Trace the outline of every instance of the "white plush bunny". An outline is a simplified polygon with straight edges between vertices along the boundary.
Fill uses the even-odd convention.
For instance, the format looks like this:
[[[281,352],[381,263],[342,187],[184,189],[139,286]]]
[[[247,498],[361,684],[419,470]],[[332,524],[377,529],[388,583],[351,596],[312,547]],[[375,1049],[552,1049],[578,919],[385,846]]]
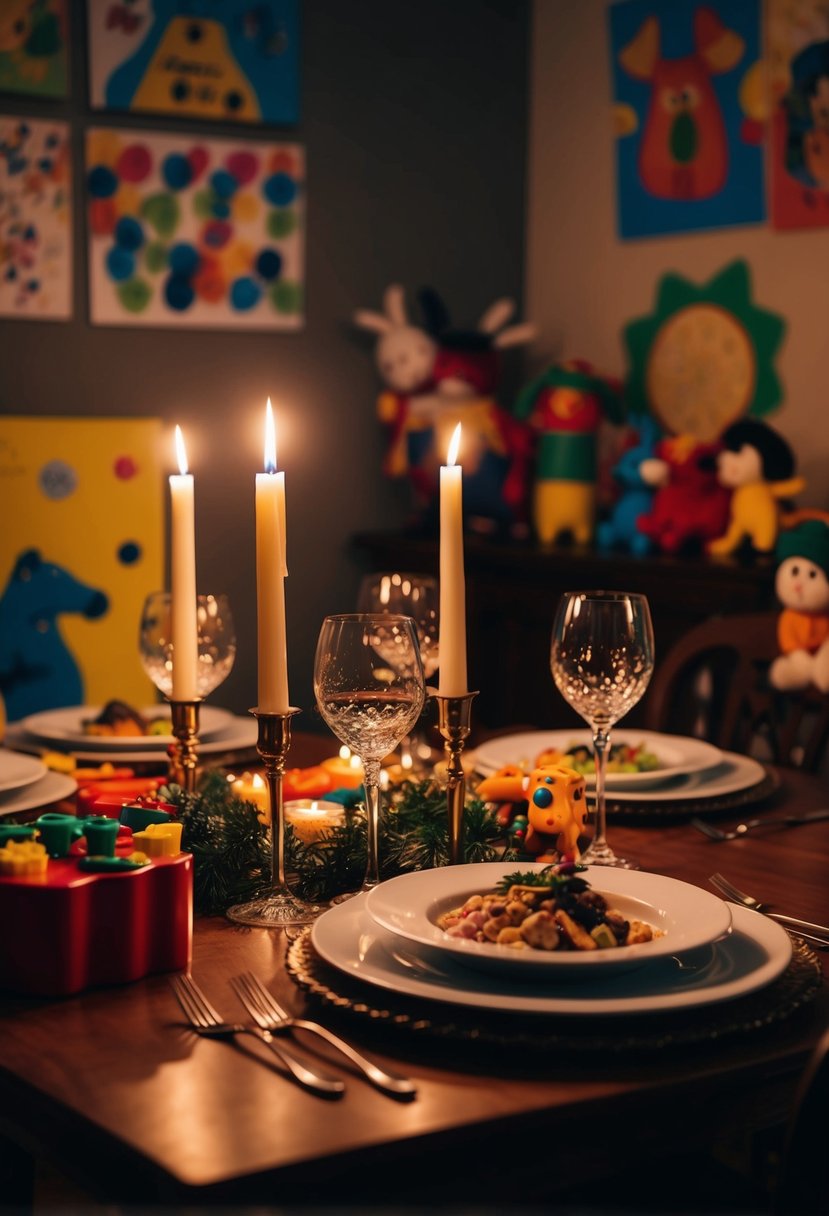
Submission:
[[[384,314],[359,308],[354,314],[354,321],[359,327],[380,334],[375,353],[376,363],[385,384],[394,392],[401,394],[411,394],[427,386],[431,380],[438,345],[429,334],[409,322],[407,318],[403,287],[391,284],[384,293]]]

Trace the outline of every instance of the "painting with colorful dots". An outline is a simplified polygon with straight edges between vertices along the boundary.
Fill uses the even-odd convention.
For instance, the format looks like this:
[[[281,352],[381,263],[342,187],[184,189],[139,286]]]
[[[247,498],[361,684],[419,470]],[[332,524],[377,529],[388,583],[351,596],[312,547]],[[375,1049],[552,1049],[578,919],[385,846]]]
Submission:
[[[0,90],[49,97],[65,97],[67,92],[67,0],[0,0]]]
[[[50,320],[71,318],[72,309],[71,161],[68,123],[0,115],[0,316]]]
[[[304,157],[301,147],[110,129],[88,130],[86,148],[91,320],[97,325],[182,326],[197,328],[298,329],[303,323]]]
[[[0,513],[7,524],[0,531],[0,691],[10,721],[44,710],[74,704],[103,704],[115,698],[136,705],[148,705],[155,699],[153,687],[142,668],[138,650],[138,630],[144,596],[164,587],[164,452],[161,420],[0,416]]]
[[[298,122],[299,94],[298,0],[183,0],[89,0],[89,28],[91,105],[97,109],[154,113],[244,123],[288,124]]]

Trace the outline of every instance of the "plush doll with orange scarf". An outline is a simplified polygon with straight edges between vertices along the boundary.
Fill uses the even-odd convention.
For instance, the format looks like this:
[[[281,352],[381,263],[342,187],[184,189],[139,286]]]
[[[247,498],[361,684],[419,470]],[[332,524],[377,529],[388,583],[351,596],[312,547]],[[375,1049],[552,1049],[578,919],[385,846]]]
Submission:
[[[778,622],[778,642],[781,654],[772,664],[769,674],[770,684],[781,690],[802,689],[813,683],[821,692],[829,692],[829,514],[815,511],[793,527],[782,532],[777,547],[778,566],[775,583],[776,594],[784,607]]]

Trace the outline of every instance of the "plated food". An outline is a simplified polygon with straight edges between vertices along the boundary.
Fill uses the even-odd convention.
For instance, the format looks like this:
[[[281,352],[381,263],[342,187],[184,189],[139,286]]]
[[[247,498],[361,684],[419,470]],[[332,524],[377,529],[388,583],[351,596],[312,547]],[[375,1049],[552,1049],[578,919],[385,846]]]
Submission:
[[[160,712],[148,714],[141,711],[120,700],[109,700],[96,716],[82,719],[81,724],[84,735],[98,737],[127,737],[168,736],[171,732],[171,720],[169,714]]]
[[[578,974],[584,977],[609,975],[708,944],[730,931],[731,917],[728,905],[711,893],[662,875],[604,867],[589,866],[576,872],[624,921],[650,926],[650,940],[631,941],[623,947],[587,948],[508,948],[487,937],[453,935],[447,932],[445,917],[463,908],[471,897],[497,891],[505,879],[507,891],[514,883],[516,864],[495,862],[451,866],[402,875],[382,883],[367,894],[366,909],[375,922],[398,937],[450,956],[468,966],[530,979]],[[537,863],[523,866],[520,874],[549,875],[550,868]]]
[[[502,877],[495,890],[471,894],[461,905],[442,914],[437,921],[449,937],[492,943],[512,950],[573,951],[594,951],[598,949],[617,949],[653,940],[664,932],[639,918],[628,918],[582,876],[587,867],[572,862],[546,866],[542,871],[519,872]]]

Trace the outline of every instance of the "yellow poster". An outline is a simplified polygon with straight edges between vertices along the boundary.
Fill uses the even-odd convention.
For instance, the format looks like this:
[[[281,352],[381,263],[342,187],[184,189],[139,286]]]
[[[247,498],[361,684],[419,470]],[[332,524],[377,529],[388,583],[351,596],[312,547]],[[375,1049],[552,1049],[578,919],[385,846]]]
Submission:
[[[138,645],[139,620],[145,595],[164,586],[162,435],[160,420],[21,417],[0,417],[0,661],[0,689],[9,722],[46,709],[79,704],[100,705],[113,698],[144,706],[154,700],[154,689],[141,667]]]

